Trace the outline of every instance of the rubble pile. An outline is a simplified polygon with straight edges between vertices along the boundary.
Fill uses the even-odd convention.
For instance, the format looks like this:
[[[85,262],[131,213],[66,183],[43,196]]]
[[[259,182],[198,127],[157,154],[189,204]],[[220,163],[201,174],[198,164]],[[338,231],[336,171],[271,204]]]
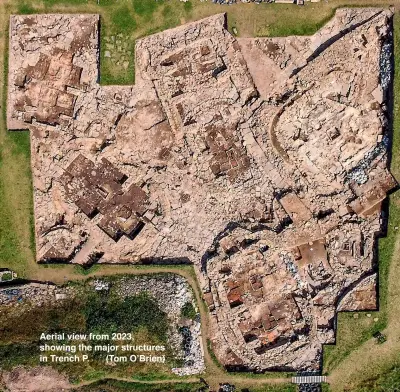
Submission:
[[[61,288],[54,285],[42,283],[30,283],[28,284],[13,286],[9,286],[0,288],[0,306],[4,305],[8,305],[12,306],[21,304],[22,305],[28,303],[34,306],[41,306],[53,303],[59,300],[72,296],[73,292],[69,287]]]
[[[161,310],[162,308],[176,324],[180,318],[181,310],[186,303],[193,301],[193,295],[188,284],[184,278],[178,275],[172,274],[161,274],[163,275],[147,276],[134,276],[124,277],[119,280],[116,289],[119,296],[124,297],[136,295],[143,292],[147,292],[151,296],[158,300]]]
[[[180,331],[181,334],[182,344],[184,348],[183,363],[181,367],[172,369],[173,373],[180,376],[186,376],[190,375],[203,373],[205,369],[204,356],[201,337],[201,332],[200,319],[196,319],[188,326],[183,327]]]
[[[299,392],[322,392],[322,388],[321,384],[300,384],[299,387]]]
[[[374,259],[377,234],[381,233],[381,206],[386,194],[398,185],[387,169],[388,137],[387,101],[391,82],[391,11],[374,8],[337,10],[335,17],[313,36],[277,38],[235,38],[226,30],[225,15],[217,15],[137,40],[135,51],[135,86],[99,86],[98,81],[98,15],[36,15],[11,17],[9,79],[7,117],[9,129],[30,129],[35,208],[36,253],[38,262],[106,263],[193,262],[210,311],[215,355],[229,368],[314,370],[320,367],[321,345],[334,342],[334,319],[337,307],[348,310],[372,309],[376,304]]]

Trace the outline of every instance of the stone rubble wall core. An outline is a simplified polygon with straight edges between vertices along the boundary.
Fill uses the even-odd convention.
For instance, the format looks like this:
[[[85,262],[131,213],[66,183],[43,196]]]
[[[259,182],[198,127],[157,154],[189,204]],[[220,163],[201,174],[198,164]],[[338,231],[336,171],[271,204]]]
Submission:
[[[30,129],[31,141],[37,262],[67,262],[89,265],[96,263],[193,263],[210,310],[214,352],[228,369],[264,370],[269,369],[319,370],[323,344],[335,342],[335,315],[338,309],[356,311],[376,308],[376,237],[382,233],[381,204],[397,183],[388,170],[388,149],[390,138],[388,106],[391,97],[392,15],[387,9],[338,9],[334,18],[313,36],[276,38],[235,38],[227,31],[224,13],[137,40],[135,52],[135,84],[131,86],[99,86],[99,15],[35,15],[11,17],[7,120],[9,130]]]

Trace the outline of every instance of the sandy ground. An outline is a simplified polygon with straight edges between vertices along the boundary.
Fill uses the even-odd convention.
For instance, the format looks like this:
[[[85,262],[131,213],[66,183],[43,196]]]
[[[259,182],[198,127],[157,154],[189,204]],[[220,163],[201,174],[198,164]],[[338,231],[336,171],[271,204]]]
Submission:
[[[71,388],[71,386],[66,375],[61,374],[50,367],[38,367],[30,369],[18,367],[9,372],[5,372],[2,376],[4,385],[8,391],[13,392],[54,392],[63,391]]]

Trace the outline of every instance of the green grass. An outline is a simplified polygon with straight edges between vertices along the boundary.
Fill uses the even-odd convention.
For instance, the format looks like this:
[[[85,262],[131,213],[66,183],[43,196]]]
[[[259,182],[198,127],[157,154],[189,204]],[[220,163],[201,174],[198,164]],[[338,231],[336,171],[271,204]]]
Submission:
[[[6,282],[12,280],[13,276],[14,275],[10,272],[6,273],[4,273],[0,275],[0,282]]]
[[[251,388],[239,389],[239,391],[244,392],[294,392],[298,391],[296,385],[292,384],[279,384],[277,385],[264,385],[263,387],[257,388]]]
[[[257,35],[263,36],[264,35],[272,37],[281,37],[293,35],[312,35],[327,23],[333,16],[336,10],[334,7],[329,14],[325,15],[322,19],[315,19],[312,17],[299,15],[295,12],[290,12],[290,10],[294,8],[292,4],[271,4],[271,6],[275,8],[271,11],[277,14],[285,13],[285,23],[275,23],[265,27],[264,30],[260,30]]]
[[[396,392],[400,391],[400,369],[399,365],[392,367],[389,371],[382,374],[376,379],[368,380],[364,382],[355,389],[354,388],[353,392]]]
[[[178,2],[173,3],[162,1],[134,0],[132,1],[125,1],[116,6],[107,6],[100,8],[102,26],[101,33],[101,63],[100,74],[101,84],[106,85],[114,84],[121,85],[129,85],[134,83],[134,58],[135,40],[144,36],[173,27],[178,26],[182,18],[192,14],[193,4],[188,2],[184,3]],[[123,60],[117,60],[105,56],[106,51],[115,54],[115,58],[123,58]],[[113,47],[110,47],[112,38],[122,41]],[[129,61],[128,68],[123,62]]]
[[[11,345],[0,345],[1,365],[3,369],[11,369],[22,364],[26,366],[37,366],[37,356],[38,358],[37,344],[33,343],[23,344],[19,343],[15,343]]]
[[[133,6],[133,8],[136,14],[142,17],[147,18],[151,18],[159,6],[164,2],[160,1],[137,0],[132,0]]]
[[[8,137],[12,146],[12,153],[14,156],[18,156],[23,155],[25,159],[30,160],[30,139],[29,132],[22,130],[24,131],[15,131],[8,133]]]
[[[193,5],[192,1],[196,1],[197,0],[193,0],[191,1],[186,1],[184,4],[184,9],[186,13],[190,13],[193,9]]]
[[[43,0],[44,5],[47,7],[53,7],[53,6],[62,4],[63,5],[86,5],[90,2],[87,0]]]
[[[18,14],[31,14],[35,13],[35,8],[34,8],[29,4],[25,3],[21,3],[19,4],[18,5]]]
[[[122,6],[122,7],[116,9],[111,15],[111,21],[114,26],[118,26],[118,30],[125,33],[132,33],[136,28],[136,21],[130,9],[126,6]]]
[[[100,380],[104,378],[106,378],[106,372],[99,370],[93,370],[86,372],[82,379],[85,381],[89,381],[96,380],[94,381]]]
[[[122,298],[117,293],[112,286],[108,293],[98,292],[93,289],[90,280],[84,283],[74,283],[71,287],[75,293],[75,297],[59,302],[46,304],[41,306],[32,305],[25,301],[12,307],[0,307],[0,368],[5,369],[10,369],[18,365],[29,366],[39,366],[39,345],[46,343],[39,340],[41,333],[66,332],[109,334],[110,340],[94,341],[86,341],[86,344],[112,344],[123,343],[111,340],[112,333],[117,332],[132,333],[134,344],[164,345],[166,350],[155,355],[166,355],[166,364],[124,363],[115,368],[111,368],[105,364],[105,352],[92,352],[90,362],[67,364],[49,364],[61,371],[66,372],[70,378],[71,382],[78,382],[82,380],[95,380],[113,374],[120,377],[130,375],[136,378],[140,376],[145,380],[149,380],[149,376],[168,379],[174,376],[169,369],[174,366],[175,362],[174,356],[168,345],[167,335],[170,327],[166,313],[162,310],[154,299],[145,293]],[[51,341],[50,344],[78,344],[75,342],[61,342]],[[112,279],[115,283],[121,277]]]
[[[295,375],[296,374],[295,372],[273,371],[267,371],[262,373],[242,372],[229,372],[229,374],[234,376],[238,376],[244,379],[255,380],[259,379],[280,378],[289,378]]]
[[[31,179],[30,160],[30,150],[29,133],[17,132],[7,135],[6,140],[9,150],[7,153],[20,165],[17,169],[17,176],[14,177],[14,181],[15,188],[20,187],[19,192],[13,195],[9,195],[9,190],[5,188],[4,182],[0,180],[0,196],[2,200],[2,208],[0,208],[0,266],[6,266],[16,271],[22,276],[26,276],[27,271],[23,268],[26,264],[26,255],[22,246],[29,246],[31,250],[35,248],[34,223],[33,212],[33,191]],[[16,215],[25,214],[24,221],[28,223],[28,227],[29,233],[27,233],[29,244],[21,245],[21,239],[18,235],[18,229],[16,229],[22,222],[15,220]],[[4,155],[0,161],[0,175],[7,175],[8,168],[5,163]],[[9,197],[12,197],[13,201],[19,201],[18,205],[14,206]]]
[[[330,388],[329,384],[325,383],[323,383],[322,386],[322,392],[330,392]]]
[[[102,268],[98,265],[94,265],[89,268],[84,268],[80,265],[75,265],[74,267],[74,271],[79,274],[82,275],[86,276],[91,274],[100,270]]]
[[[29,266],[27,255],[35,248],[34,231],[32,176],[30,166],[30,141],[28,132],[9,132],[0,134],[0,196],[1,200],[0,213],[0,267],[7,267],[15,271],[22,277],[27,277]],[[6,120],[6,89],[3,89],[2,98],[1,121],[4,127]],[[8,70],[8,41],[6,41],[4,57],[3,80],[7,80]],[[19,233],[21,223],[27,230],[23,239]],[[30,11],[25,6],[25,12]],[[4,31],[8,31],[6,25]]]
[[[162,381],[170,381],[171,379],[171,375],[163,374],[160,373],[155,371],[148,371],[148,372],[141,374],[133,374],[132,377],[133,381],[145,381],[149,382]],[[183,381],[186,379],[191,378],[187,376],[180,376],[179,379]]]
[[[205,384],[199,383],[184,383],[164,384],[159,386],[155,385],[149,385],[137,383],[130,383],[122,381],[108,380],[98,382],[89,386],[86,386],[75,390],[75,392],[96,392],[100,391],[109,392],[123,392],[127,391],[140,392],[199,392],[204,385]]]
[[[196,317],[197,313],[192,303],[191,302],[187,302],[182,308],[181,312],[181,316],[184,318],[191,319],[193,320]]]

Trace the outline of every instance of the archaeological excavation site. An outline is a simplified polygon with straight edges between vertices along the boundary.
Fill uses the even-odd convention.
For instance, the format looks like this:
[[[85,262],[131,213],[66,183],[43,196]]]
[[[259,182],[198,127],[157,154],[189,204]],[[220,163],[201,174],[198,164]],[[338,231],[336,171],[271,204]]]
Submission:
[[[338,9],[334,17],[314,35],[279,38],[236,38],[227,29],[226,15],[220,14],[140,39],[135,48],[135,83],[127,86],[104,86],[99,83],[100,16],[91,14],[69,15],[64,14],[11,16],[10,27],[7,121],[9,131],[30,131],[37,263],[74,263],[87,267],[96,263],[122,263],[193,264],[210,313],[210,334],[215,355],[228,370],[320,370],[323,344],[335,344],[336,312],[377,309],[377,241],[385,232],[384,199],[398,186],[388,169],[391,142],[392,12],[378,8]]]

